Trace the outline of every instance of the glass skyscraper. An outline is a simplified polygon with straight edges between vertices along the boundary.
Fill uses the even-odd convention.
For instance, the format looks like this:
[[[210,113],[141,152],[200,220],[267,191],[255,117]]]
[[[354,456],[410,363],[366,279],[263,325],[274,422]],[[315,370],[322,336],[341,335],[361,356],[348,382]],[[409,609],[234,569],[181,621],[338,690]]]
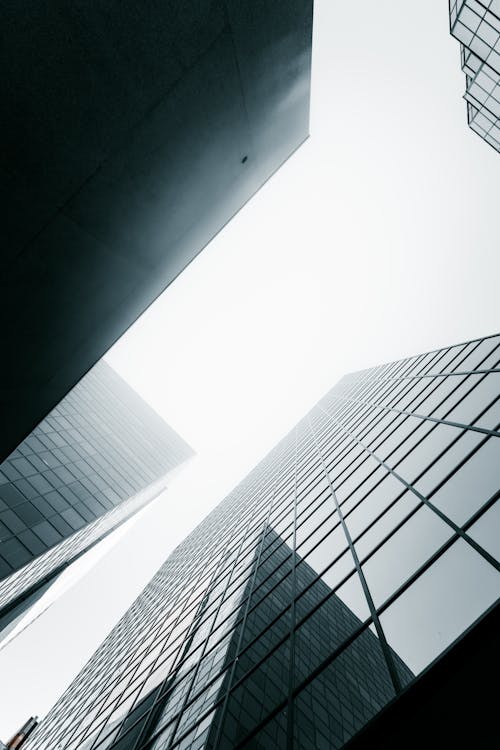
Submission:
[[[166,475],[193,454],[191,448],[104,361],[100,361],[35,429],[0,466],[0,630],[46,587],[64,567],[158,495],[166,484]]]
[[[25,745],[26,750],[231,750],[235,748],[281,748],[307,750],[342,748],[385,708],[402,702],[423,675],[435,669],[495,610],[500,592],[500,431],[500,337],[493,336],[346,375],[197,528],[178,546]]]
[[[466,76],[466,91],[464,97],[467,103],[468,124],[471,128],[496,150],[500,152],[500,0],[450,0],[450,29],[452,34],[460,43],[462,68]]]

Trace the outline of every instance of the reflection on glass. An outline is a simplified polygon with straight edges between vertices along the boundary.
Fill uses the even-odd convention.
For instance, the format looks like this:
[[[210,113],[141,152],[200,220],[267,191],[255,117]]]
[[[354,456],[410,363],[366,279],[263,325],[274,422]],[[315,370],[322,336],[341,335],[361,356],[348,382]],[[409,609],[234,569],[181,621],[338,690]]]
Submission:
[[[348,498],[341,504],[341,509],[344,516],[361,501],[361,499],[372,493],[374,488],[378,485],[387,473],[387,470],[380,465],[377,468],[370,476],[360,487],[350,494]],[[337,499],[340,500],[340,497],[337,493]]]
[[[500,431],[500,396],[485,413],[480,418],[475,421],[475,426],[491,430]]]
[[[346,550],[344,554],[329,568],[325,571],[319,579],[316,579],[315,573],[307,563],[307,560],[301,561],[296,570],[297,590],[298,598],[295,607],[295,614],[297,622],[307,615],[312,608],[330,594],[333,589],[350,574],[354,571],[354,560],[350,550]],[[311,581],[315,582],[311,587]]]
[[[262,663],[237,687],[230,693],[222,731],[226,742],[223,747],[233,748],[276,706],[287,696],[289,687],[290,644],[287,640]]]
[[[500,439],[496,437],[491,437],[476,452],[430,499],[442,511],[458,524],[463,525],[500,487]]]
[[[286,708],[281,711],[270,721],[266,724],[264,728],[255,735],[247,746],[253,750],[268,750],[271,748],[278,750],[286,747],[287,727],[287,712]],[[232,750],[232,747],[228,745],[226,750]]]
[[[374,603],[378,606],[401,585],[455,532],[434,513],[426,507],[421,507],[394,535],[390,537],[374,555],[364,564],[363,568]]]
[[[360,491],[366,485],[365,492],[368,491],[373,475],[381,465],[372,457],[368,455],[361,465],[342,482],[335,490],[339,504],[343,503],[344,501],[351,493]]]
[[[255,608],[250,610],[247,617],[242,643],[243,647],[255,639],[260,638],[251,648],[255,654],[261,654],[265,649],[269,649],[284,636],[289,633],[291,625],[291,611],[289,605],[291,597],[291,589],[280,584],[263,599]],[[283,583],[288,584],[288,580]]]
[[[470,536],[495,558],[500,561],[500,502],[497,500],[495,504],[478,519],[467,532]]]
[[[397,502],[374,523],[372,527],[362,534],[355,542],[355,548],[361,561],[418,505],[420,501],[413,492],[407,491]]]
[[[345,519],[350,535],[354,539],[392,503],[398,495],[402,494],[405,490],[404,485],[391,474],[387,474],[381,483],[375,487],[359,506],[346,516]]]
[[[290,664],[294,664],[294,683],[299,684],[335,650],[360,629],[370,615],[360,580],[355,571],[351,551],[347,549],[337,562],[319,580],[317,570],[339,553],[339,548],[347,543],[341,526],[327,536],[329,550],[320,560],[311,553],[310,561],[315,561],[315,568],[296,554],[296,589],[304,592],[296,602],[296,622],[309,615],[295,632],[293,663],[290,659],[291,601],[290,575],[283,581],[276,580],[276,558],[268,558],[259,564],[253,586],[268,592],[256,608],[251,600],[244,626],[242,620],[205,667],[203,658],[197,675],[203,670],[203,680],[196,676],[196,670],[188,675],[170,693],[157,720],[156,731],[165,727],[158,749],[166,747],[174,732],[179,739],[194,726],[194,722],[222,696],[229,686],[229,672],[225,671],[207,688],[207,683],[217,675],[221,667],[229,664],[226,654],[236,655],[240,649],[234,672],[233,685],[241,681],[230,693],[225,714],[216,709],[211,718],[211,725],[203,730],[203,742],[211,744],[220,730],[218,747],[232,749],[276,706],[288,696]],[[392,696],[392,686],[387,681],[387,669],[376,634],[366,629],[337,661],[335,669],[324,670],[322,682],[316,680],[315,685],[336,695],[337,702],[347,689],[352,707],[361,704],[373,713]],[[284,732],[279,713],[275,723],[271,722],[260,732],[257,748],[270,740],[280,742]],[[288,562],[293,559],[289,545],[278,544],[276,554]],[[328,684],[341,666],[346,673],[346,684]],[[369,671],[375,695],[368,697],[364,673]],[[408,681],[413,675],[397,656],[392,655]],[[350,573],[350,577],[334,593],[331,589]],[[316,716],[311,707],[310,721]],[[346,720],[343,732],[351,725]],[[272,655],[268,652],[274,647],[278,648]],[[268,530],[268,539],[275,533]],[[179,715],[178,723],[172,719]],[[185,700],[189,703],[182,709]]]
[[[492,373],[485,376],[475,376],[469,379],[470,385],[473,389],[446,417],[447,420],[457,422],[466,425],[475,423],[478,416],[493,400],[497,398],[500,392],[500,373]],[[482,426],[486,426],[492,430],[492,425],[484,425],[484,421],[481,417],[476,423]]]
[[[216,700],[226,675],[221,675],[218,679],[213,682],[201,695],[196,698],[182,714],[177,728],[175,738],[177,739],[181,736],[194,724],[196,720],[212,706]]]
[[[395,470],[401,477],[411,484],[414,479],[422,473],[433,459],[449,446],[461,433],[460,429],[446,425],[439,424],[432,429],[421,442],[414,447],[410,454],[399,463],[396,463]]]
[[[312,531],[319,527],[323,527],[325,522],[335,511],[335,505],[332,497],[328,497],[321,505],[308,515],[307,514],[305,519],[302,523],[302,518],[300,519],[296,534],[296,544],[299,545],[305,540]]]
[[[485,339],[478,344],[476,344],[470,354],[460,363],[459,368],[460,371],[465,371],[479,369],[486,369],[493,366],[496,361],[498,361],[498,351],[494,351],[498,344],[498,340],[495,336],[489,339]]]
[[[351,736],[365,724],[395,696],[394,690],[379,641],[368,628],[307,686],[300,692],[295,701],[294,724],[294,749],[307,750],[315,750],[322,748],[334,750],[343,746]],[[322,719],[310,720],[314,716]]]
[[[481,433],[470,431],[465,431],[459,439],[427,470],[419,480],[413,482],[413,486],[422,494],[426,496],[473,450],[484,437]]]
[[[347,546],[347,540],[341,523],[339,522],[335,529],[326,536],[312,551],[308,553],[305,559],[308,566],[318,573],[323,572],[334,559],[338,557]],[[301,548],[297,551],[301,554]]]
[[[438,656],[500,596],[500,574],[464,541],[460,539],[445,553],[381,615],[381,622],[388,642],[391,647],[415,674],[419,673]]]
[[[362,621],[367,619],[370,615],[370,611],[358,575],[351,576],[336,592],[336,596],[343,602],[358,619]]]
[[[354,560],[350,549],[347,549],[340,559],[323,573],[320,579],[329,586],[329,588],[333,590],[354,568]]]
[[[381,444],[375,446],[373,449],[376,455],[382,460],[387,461],[392,452],[418,427],[422,425],[422,420],[416,418],[411,416],[402,417],[402,420],[397,429],[390,434]]]
[[[309,525],[308,521],[301,527],[302,531],[299,535],[300,528],[297,531],[296,539],[297,551],[301,557],[305,557],[323,538],[331,530],[338,527],[339,519],[335,510],[329,517],[311,533],[315,526],[316,521],[312,521]]]
[[[156,750],[233,750],[236,745],[274,750],[286,746],[308,750],[340,748],[396,694],[391,677],[405,687],[496,600],[500,592],[499,574],[465,539],[457,542],[454,530],[429,508],[421,496],[432,498],[460,522],[480,508],[488,511],[466,531],[489,552],[499,554],[499,509],[489,506],[498,488],[499,439],[381,410],[376,404],[399,404],[417,412],[420,399],[428,407],[446,398],[446,409],[457,408],[460,393],[473,414],[495,389],[489,387],[466,396],[473,380],[465,376],[419,379],[419,374],[431,368],[460,366],[454,358],[459,350],[468,356],[476,343],[447,352],[436,352],[351,376],[322,401],[334,420],[316,408],[267,461],[180,546],[116,631],[77,683],[75,703],[95,692],[99,699],[88,702],[88,715],[73,717],[74,696],[66,697],[47,722],[50,728],[32,750],[53,750],[62,737],[68,750],[97,750],[100,736],[103,750],[147,750],[156,742]],[[333,424],[341,423],[371,445],[381,457],[393,451],[388,462],[402,461],[397,471],[410,481],[427,469],[412,491]],[[333,497],[318,459],[318,449],[339,490]],[[369,586],[389,643],[378,639],[380,629],[365,586]],[[358,575],[356,558],[348,544],[352,540],[367,581]],[[500,412],[488,410],[490,423]]]
[[[344,585],[335,593],[330,595],[298,629],[295,634],[295,674],[294,678],[295,684],[299,684],[351,635],[362,626],[362,621],[369,617],[369,610],[357,575],[352,575]],[[308,609],[312,610],[315,604],[323,599],[330,591],[324,582],[320,582],[308,590],[301,599],[300,613]],[[362,618],[358,617],[356,613],[361,614]]]

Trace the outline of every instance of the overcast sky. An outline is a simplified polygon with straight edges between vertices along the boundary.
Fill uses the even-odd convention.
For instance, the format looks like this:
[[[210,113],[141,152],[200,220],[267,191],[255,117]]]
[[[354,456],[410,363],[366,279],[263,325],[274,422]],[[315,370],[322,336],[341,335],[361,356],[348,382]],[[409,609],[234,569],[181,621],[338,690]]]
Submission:
[[[500,160],[493,150],[467,128],[458,43],[449,36],[447,0],[356,2],[315,0],[311,138],[229,224],[108,354],[107,360],[195,449],[199,455],[161,498],[145,510],[94,568],[0,653],[0,674],[9,676],[0,687],[0,735],[3,739],[31,714],[45,713],[168,553],[344,373],[500,331],[498,223]]]

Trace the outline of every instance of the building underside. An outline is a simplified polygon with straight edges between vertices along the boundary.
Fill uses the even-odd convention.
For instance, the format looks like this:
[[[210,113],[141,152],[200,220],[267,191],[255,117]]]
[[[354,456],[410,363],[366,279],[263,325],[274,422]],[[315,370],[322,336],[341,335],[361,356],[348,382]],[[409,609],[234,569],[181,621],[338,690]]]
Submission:
[[[0,445],[0,461],[15,448],[308,136],[312,10],[312,0],[172,0],[143,4],[128,1],[81,3],[33,0],[28,4],[2,4],[0,22],[4,31],[1,92],[3,117],[0,126],[3,156],[0,166],[4,219],[2,223],[3,272],[0,293],[3,328],[3,364],[0,375],[3,423]]]

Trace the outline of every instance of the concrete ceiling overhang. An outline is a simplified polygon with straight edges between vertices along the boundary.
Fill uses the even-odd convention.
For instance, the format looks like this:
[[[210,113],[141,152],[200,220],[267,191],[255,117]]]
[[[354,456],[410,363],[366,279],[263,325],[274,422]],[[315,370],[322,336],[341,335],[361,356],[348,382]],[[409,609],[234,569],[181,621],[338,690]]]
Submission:
[[[312,0],[53,0],[8,0],[0,5],[2,116],[0,174],[2,189],[2,361],[0,380],[2,411],[0,458],[4,458],[17,445],[185,267],[308,135],[312,14]]]

